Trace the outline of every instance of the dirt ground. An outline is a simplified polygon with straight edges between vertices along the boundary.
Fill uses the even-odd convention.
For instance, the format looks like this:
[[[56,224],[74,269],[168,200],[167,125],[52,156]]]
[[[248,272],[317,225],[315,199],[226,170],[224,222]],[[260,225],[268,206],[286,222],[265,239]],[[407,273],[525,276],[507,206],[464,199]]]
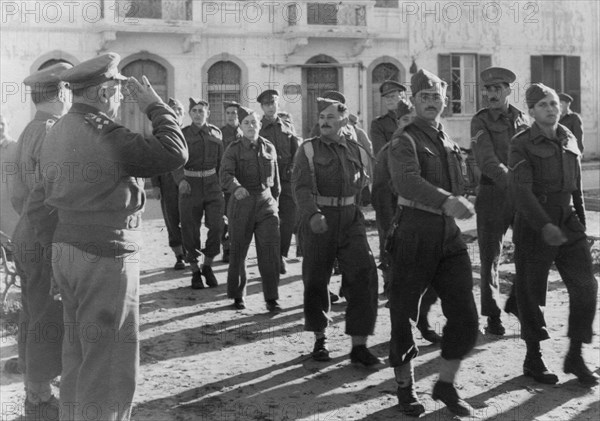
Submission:
[[[155,200],[150,200],[145,221],[146,242],[141,261],[141,367],[133,418],[138,421],[197,420],[229,421],[236,420],[284,421],[293,420],[407,420],[396,407],[394,373],[389,367],[373,372],[355,368],[349,363],[350,340],[344,333],[345,301],[332,306],[330,337],[331,362],[319,363],[310,359],[313,335],[303,331],[301,259],[290,258],[287,274],[282,276],[280,290],[282,313],[272,316],[266,312],[253,247],[248,261],[249,283],[246,311],[234,311],[226,294],[226,265],[219,262],[214,268],[220,284],[216,289],[190,290],[190,270],[176,272],[171,269],[174,260],[167,246],[166,231]],[[562,362],[568,346],[566,335],[568,311],[568,294],[556,271],[551,272],[546,315],[552,339],[541,344],[546,362],[560,377],[556,386],[540,385],[521,375],[525,346],[519,338],[519,323],[513,316],[502,315],[508,333],[501,339],[481,334],[473,353],[463,362],[457,382],[459,392],[476,410],[474,420],[598,420],[600,415],[600,387],[583,388],[572,375],[562,374]],[[431,393],[440,364],[439,347],[422,340],[416,329],[420,353],[416,360],[416,386],[427,411],[423,420],[450,420],[454,417],[444,406],[432,400]],[[24,396],[22,377],[1,372],[1,420],[17,420]],[[381,295],[376,332],[368,341],[372,350],[387,361],[390,330],[389,312]],[[475,279],[474,296],[479,305],[479,259],[474,233],[474,219],[461,224],[469,244]],[[600,341],[596,335],[592,344],[585,346],[584,357],[593,371],[600,372]],[[5,330],[0,347],[2,363],[17,353],[14,335],[10,335]],[[510,260],[501,265],[502,293],[507,293],[514,268]],[[600,237],[600,213],[589,212],[589,235]],[[440,334],[445,321],[437,302],[430,317]],[[368,236],[374,253],[378,254],[376,230],[371,225]],[[600,244],[597,240],[594,249],[597,279],[600,259]],[[340,276],[332,277],[332,290],[339,289]],[[598,316],[595,321],[595,332],[600,332]],[[371,210],[366,219],[374,219]]]

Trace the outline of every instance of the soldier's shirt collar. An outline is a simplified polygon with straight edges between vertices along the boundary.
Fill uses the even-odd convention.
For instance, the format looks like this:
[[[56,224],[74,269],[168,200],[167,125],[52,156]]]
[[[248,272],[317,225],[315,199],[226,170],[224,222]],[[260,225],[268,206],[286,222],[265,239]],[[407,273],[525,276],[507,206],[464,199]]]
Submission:
[[[503,116],[510,118],[512,118],[513,114],[510,103],[506,112],[501,109],[501,108],[494,109],[490,108],[489,111],[490,115],[492,118],[492,120],[497,121]]]
[[[434,127],[422,118],[417,116],[412,123],[426,133],[429,137],[433,139],[437,139],[439,135],[443,133],[443,125],[438,122],[437,128]]]
[[[389,110],[387,114],[386,115],[390,117],[395,121],[397,120],[397,118],[396,114],[394,110]]]
[[[547,138],[543,132],[538,124],[534,122],[531,127],[530,136],[534,144],[538,144],[544,140],[547,140],[559,144],[564,147],[569,141],[569,136],[562,125],[558,124],[556,131],[557,139],[551,139]]]
[[[348,148],[347,141],[347,140],[350,135],[345,131],[344,131],[339,142],[325,137],[324,136],[320,136],[321,141],[329,146],[332,145],[339,145],[347,149]]]
[[[196,124],[192,123],[190,126],[191,130],[194,135],[196,135],[202,132],[205,133],[209,133],[209,129],[207,124],[206,123],[200,127],[199,128]]]
[[[281,126],[282,124],[281,120],[279,116],[276,116],[275,119],[271,120],[269,120],[264,114],[261,120],[262,127],[265,128],[271,125],[279,125]]]
[[[37,120],[44,121],[51,120],[55,120],[55,121],[59,119],[59,115],[54,115],[44,111],[38,110],[37,109],[34,119]]]
[[[97,108],[88,104],[80,103],[73,103],[69,111],[69,113],[83,114],[93,113],[91,114],[100,114],[105,115]]]
[[[255,147],[259,147],[263,144],[262,143],[260,136],[256,141],[257,142],[253,142],[249,139],[244,136],[243,136],[241,140],[243,145],[248,149],[251,149],[254,144]]]

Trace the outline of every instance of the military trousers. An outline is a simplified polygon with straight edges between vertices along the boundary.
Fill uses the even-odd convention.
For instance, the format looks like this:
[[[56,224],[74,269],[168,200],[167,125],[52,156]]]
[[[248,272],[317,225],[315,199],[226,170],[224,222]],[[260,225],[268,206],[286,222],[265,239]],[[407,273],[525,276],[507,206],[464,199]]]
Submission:
[[[480,272],[481,281],[480,285],[481,291],[481,315],[486,316],[500,316],[501,312],[498,268],[504,237],[508,229],[512,225],[514,218],[514,207],[511,199],[506,190],[501,189],[495,185],[489,185],[481,184],[475,205],[476,212],[478,241],[481,267]]]
[[[278,291],[280,276],[280,248],[278,207],[277,202],[272,196],[269,188],[259,193],[252,193],[247,197],[238,201],[233,195],[230,199],[227,212],[229,223],[230,243],[230,258],[227,278],[228,298],[243,298],[246,294],[247,280],[245,270],[245,261],[252,238],[254,235],[256,247],[259,272],[261,276],[264,300],[275,300],[279,298]]]
[[[390,311],[392,328],[390,347],[390,363],[393,368],[405,364],[418,355],[418,349],[413,336],[411,320],[415,322],[419,319],[420,304],[429,288],[433,288],[441,300],[442,310],[447,322],[443,329],[443,335],[441,345],[441,356],[445,359],[462,359],[471,351],[475,344],[478,333],[478,315],[472,291],[472,270],[469,256],[460,231],[453,218],[424,211],[405,207],[402,211],[394,238],[392,250],[393,259],[392,268],[393,277],[390,289]]]
[[[209,258],[213,258],[220,253],[220,245],[223,228],[224,198],[216,174],[205,178],[190,177],[186,178],[191,187],[191,194],[179,194],[179,203],[183,243],[188,262],[197,263],[201,254]],[[205,218],[204,223],[208,230],[205,248],[201,248],[201,240],[200,233],[203,217]]]
[[[345,333],[354,336],[365,336],[373,334],[377,315],[378,291],[378,284],[376,264],[367,240],[363,214],[356,205],[337,207],[322,207],[321,211],[325,217],[328,227],[326,233],[316,234],[311,230],[308,218],[301,220],[300,227],[303,254],[302,273],[304,288],[304,301],[305,331],[323,332],[329,324],[330,301],[328,287],[336,257],[341,271],[344,275],[343,290],[348,304],[345,316]]]
[[[103,257],[90,254],[66,243],[55,243],[53,247],[53,271],[63,299],[65,332],[63,344],[63,367],[60,388],[61,420],[129,420],[139,367],[139,254],[134,254],[123,257]]]
[[[281,192],[278,205],[280,222],[280,247],[282,256],[287,257],[291,243],[292,236],[297,223],[296,219],[297,217],[297,208],[292,193],[291,182],[282,181],[281,186]]]
[[[520,214],[516,215],[513,240],[515,245],[516,292],[522,339],[529,341],[541,341],[549,338],[544,315],[550,266],[554,263],[562,278],[569,294],[568,338],[586,343],[591,343],[593,332],[593,322],[596,310],[598,284],[593,274],[591,252],[583,227],[574,211],[568,207],[546,209],[555,224],[559,226],[568,239],[566,243],[558,247],[549,245],[543,240],[541,231],[533,229]]]
[[[161,207],[167,230],[168,236],[169,246],[173,248],[179,247],[183,244],[180,220],[178,187],[176,184],[171,174],[165,174],[160,176]]]
[[[221,237],[221,244],[224,252],[230,250],[229,224],[228,219],[226,215],[226,211],[228,208],[228,204],[231,199],[231,194],[226,192],[224,194],[224,206],[225,212],[223,218],[223,229]]]
[[[20,316],[19,335],[19,356],[26,369],[25,380],[29,382],[49,382],[59,375],[62,369],[61,357],[64,330],[63,321],[63,307],[61,301],[54,300],[51,294],[51,279],[52,275],[51,248],[44,248],[35,238],[35,233],[26,215],[18,221],[13,237],[13,241],[16,248],[14,256],[21,283],[21,296],[22,308]]]

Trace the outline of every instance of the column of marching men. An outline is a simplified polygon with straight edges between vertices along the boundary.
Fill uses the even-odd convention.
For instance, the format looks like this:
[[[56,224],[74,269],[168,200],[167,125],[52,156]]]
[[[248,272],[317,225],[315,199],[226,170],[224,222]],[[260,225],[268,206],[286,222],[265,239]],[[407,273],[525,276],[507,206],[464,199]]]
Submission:
[[[281,312],[278,289],[294,232],[302,252],[305,330],[314,333],[313,360],[330,361],[328,342],[329,311],[336,296],[328,288],[335,264],[342,274],[341,292],[347,301],[345,333],[351,337],[350,359],[353,364],[374,370],[384,365],[367,347],[367,338],[374,333],[378,307],[378,274],[360,206],[365,187],[369,187],[377,221],[380,261],[391,320],[390,363],[394,370],[399,408],[405,415],[420,416],[425,410],[415,390],[413,361],[419,354],[410,323],[415,323],[425,340],[441,345],[440,373],[431,395],[459,416],[472,414],[472,407],[457,394],[455,378],[461,362],[473,348],[478,334],[478,314],[474,298],[471,261],[456,221],[476,214],[481,264],[481,314],[487,317],[486,334],[504,336],[499,290],[498,262],[506,229],[513,227],[517,276],[504,310],[518,316],[526,349],[522,373],[541,383],[555,384],[559,378],[543,362],[540,342],[549,338],[544,316],[549,266],[555,263],[570,293],[568,336],[571,342],[562,368],[588,387],[598,383],[598,376],[588,369],[582,357],[582,344],[591,342],[597,291],[585,229],[586,222],[581,185],[581,156],[583,149],[581,119],[568,108],[574,98],[535,82],[525,94],[532,125],[510,101],[514,72],[494,66],[480,73],[490,105],[471,118],[472,152],[481,172],[476,207],[463,195],[470,168],[439,120],[447,104],[446,83],[424,68],[412,75],[409,98],[406,85],[386,80],[379,89],[388,113],[371,122],[371,138],[352,122],[344,94],[330,90],[317,99],[318,125],[304,142],[297,136],[290,115],[279,109],[279,92],[266,89],[257,98],[264,115],[233,101],[223,103],[226,125],[220,129],[208,123],[211,104],[200,98],[189,98],[190,125],[182,128],[184,105],[172,97],[165,105],[144,76],[141,82],[118,72],[119,56],[111,52],[76,65],[57,64],[26,77],[37,112],[20,137],[15,161],[19,171],[13,182],[12,204],[21,217],[13,236],[16,262],[22,281],[22,318],[18,359],[25,376],[25,411],[27,419],[96,420],[127,420],[130,416],[139,368],[139,261],[127,258],[139,251],[141,214],[145,200],[143,178],[151,177],[155,195],[160,199],[176,270],[192,267],[191,288],[218,287],[211,265],[219,253],[228,264],[227,295],[236,310],[246,308],[246,257],[253,237],[267,311]],[[115,122],[124,89],[131,91],[152,124],[152,136],[136,134]],[[441,335],[429,327],[429,307],[439,298],[447,322]],[[29,337],[33,326],[57,328],[55,341]],[[90,323],[100,328],[99,340],[87,342],[83,333]],[[99,169],[92,181],[76,169],[92,163]],[[60,374],[60,402],[52,395],[51,381]],[[203,220],[208,230],[204,246],[199,231]]]

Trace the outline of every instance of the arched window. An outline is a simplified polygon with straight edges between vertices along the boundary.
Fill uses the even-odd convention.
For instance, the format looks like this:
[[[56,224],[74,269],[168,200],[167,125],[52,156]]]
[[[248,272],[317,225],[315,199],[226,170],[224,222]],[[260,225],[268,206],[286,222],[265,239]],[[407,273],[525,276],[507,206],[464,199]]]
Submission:
[[[211,66],[208,71],[208,101],[210,105],[210,115],[209,122],[221,128],[225,123],[223,103],[227,101],[233,101],[240,102],[241,86],[241,70],[239,66],[230,61],[219,61]]]
[[[372,101],[372,117],[374,118],[386,112],[383,106],[382,100],[379,90],[382,83],[386,80],[392,80],[402,82],[401,80],[400,69],[392,63],[384,62],[375,67],[372,72],[372,89],[371,93]]]
[[[126,76],[132,76],[141,81],[143,75],[145,75],[159,96],[166,102],[169,95],[168,90],[167,69],[159,63],[153,60],[147,59],[140,59],[127,64],[120,72]],[[147,116],[140,111],[135,97],[124,92],[124,98],[121,105],[121,123],[132,131],[149,136],[152,132],[152,128]]]
[[[322,54],[313,57],[307,61],[305,68],[303,70],[303,84],[305,91],[303,94],[303,113],[303,133],[305,138],[309,136],[313,128],[318,123],[318,112],[316,99],[329,90],[340,90],[340,69],[337,65],[337,61],[331,57]]]

